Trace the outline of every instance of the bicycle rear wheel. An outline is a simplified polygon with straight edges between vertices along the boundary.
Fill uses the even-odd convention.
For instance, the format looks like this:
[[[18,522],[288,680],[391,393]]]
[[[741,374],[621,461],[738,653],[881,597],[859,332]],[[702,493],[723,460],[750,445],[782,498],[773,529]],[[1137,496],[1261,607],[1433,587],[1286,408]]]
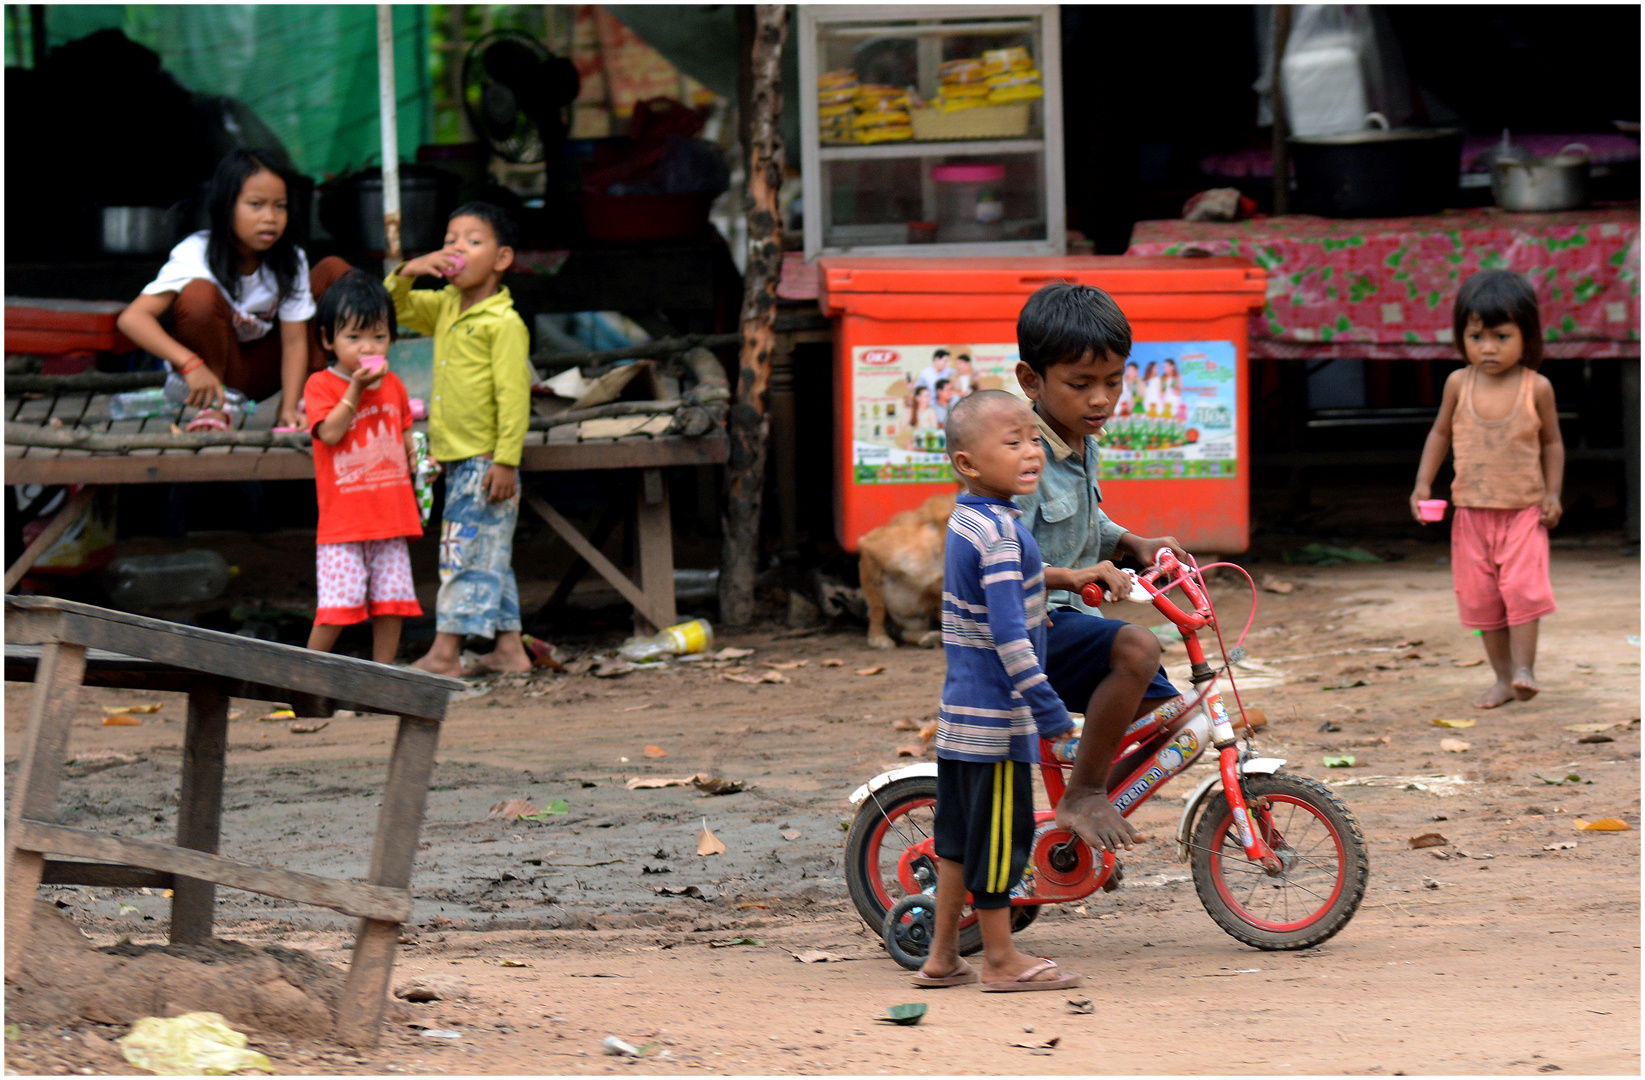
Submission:
[[[1290,774],[1248,777],[1243,786],[1257,826],[1282,863],[1282,872],[1273,876],[1247,858],[1240,844],[1226,793],[1219,792],[1206,807],[1193,834],[1192,870],[1198,896],[1213,920],[1235,939],[1263,950],[1295,950],[1317,945],[1339,932],[1353,916],[1363,897],[1368,877],[1368,861],[1363,834],[1349,810],[1321,781]]]

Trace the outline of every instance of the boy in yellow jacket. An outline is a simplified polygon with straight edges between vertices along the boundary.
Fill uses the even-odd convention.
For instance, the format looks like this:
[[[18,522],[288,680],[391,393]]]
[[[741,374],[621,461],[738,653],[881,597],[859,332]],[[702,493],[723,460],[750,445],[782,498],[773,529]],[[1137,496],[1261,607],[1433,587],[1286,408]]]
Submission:
[[[386,279],[400,325],[434,337],[434,369],[429,421],[431,451],[444,470],[446,494],[442,526],[435,643],[415,667],[447,675],[464,675],[460,654],[465,635],[495,638],[495,650],[479,661],[486,671],[528,672],[531,661],[523,646],[517,585],[511,564],[513,535],[519,511],[518,467],[529,421],[531,374],[528,333],[500,279],[514,257],[515,227],[503,209],[480,201],[459,206],[449,220],[443,249],[402,264]],[[412,290],[414,278],[427,275],[446,277],[451,283],[439,290]]]

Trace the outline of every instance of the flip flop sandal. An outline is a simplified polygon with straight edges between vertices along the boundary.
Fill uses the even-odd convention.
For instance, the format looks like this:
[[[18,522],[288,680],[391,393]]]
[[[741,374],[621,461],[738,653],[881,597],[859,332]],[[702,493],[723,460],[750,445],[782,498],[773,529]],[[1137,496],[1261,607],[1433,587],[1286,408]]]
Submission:
[[[1078,987],[1082,982],[1082,976],[1072,973],[1053,979],[1036,979],[1039,975],[1060,970],[1055,961],[1045,958],[1012,981],[983,983],[980,989],[984,992],[1019,992],[1060,990]]]
[[[980,981],[980,976],[973,968],[962,962],[962,968],[942,977],[928,976],[923,974],[923,969],[912,976],[910,980],[914,986],[922,988],[943,988],[973,984]]]
[[[213,431],[225,431],[229,429],[228,415],[218,410],[207,409],[200,412],[184,429],[188,432]]]

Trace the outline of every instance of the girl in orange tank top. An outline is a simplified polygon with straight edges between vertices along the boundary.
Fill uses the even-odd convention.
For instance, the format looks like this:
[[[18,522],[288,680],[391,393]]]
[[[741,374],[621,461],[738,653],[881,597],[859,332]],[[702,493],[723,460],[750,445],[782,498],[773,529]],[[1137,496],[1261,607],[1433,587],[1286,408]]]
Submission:
[[[1551,383],[1538,372],[1542,357],[1542,334],[1534,291],[1522,277],[1504,269],[1473,274],[1461,287],[1454,309],[1454,337],[1468,364],[1448,377],[1440,409],[1426,442],[1410,501],[1412,515],[1423,522],[1419,503],[1430,499],[1432,484],[1449,450],[1454,452],[1451,572],[1463,626],[1479,630],[1497,681],[1473,702],[1477,708],[1494,708],[1513,700],[1527,701],[1538,693],[1534,667],[1540,618],[1555,611],[1549,576],[1548,530],[1560,521],[1564,455]]]

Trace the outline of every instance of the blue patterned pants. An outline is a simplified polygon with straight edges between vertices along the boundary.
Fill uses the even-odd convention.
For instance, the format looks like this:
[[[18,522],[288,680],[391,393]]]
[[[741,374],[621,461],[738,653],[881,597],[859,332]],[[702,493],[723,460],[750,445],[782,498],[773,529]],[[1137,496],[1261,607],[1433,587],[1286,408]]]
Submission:
[[[441,582],[436,601],[436,631],[490,638],[501,632],[518,631],[522,628],[516,579],[511,566],[513,536],[519,512],[519,493],[507,501],[489,502],[481,482],[493,462],[484,456],[443,463],[446,495],[442,524],[439,569]]]

